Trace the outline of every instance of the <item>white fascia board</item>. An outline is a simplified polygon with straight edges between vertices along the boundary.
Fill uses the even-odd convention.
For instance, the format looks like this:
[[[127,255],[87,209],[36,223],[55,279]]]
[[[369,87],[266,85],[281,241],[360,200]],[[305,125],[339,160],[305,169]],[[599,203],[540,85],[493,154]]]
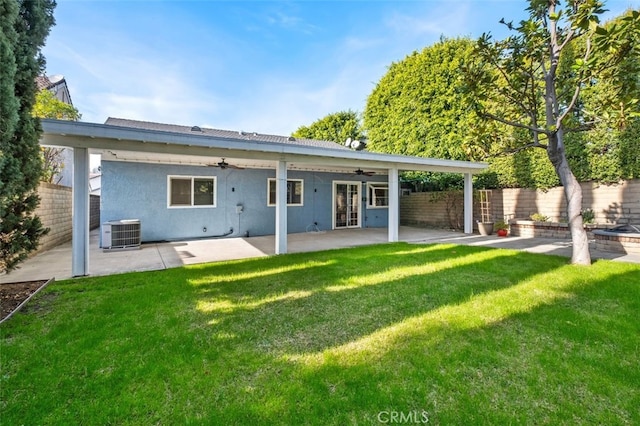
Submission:
[[[256,158],[302,162],[310,164],[339,165],[358,165],[381,168],[396,168],[403,170],[467,173],[478,173],[489,166],[485,163],[440,159],[325,148],[238,139],[221,138],[208,135],[195,135],[143,129],[136,129],[93,123],[87,123],[61,120],[41,119],[43,135],[40,143],[47,145],[81,147],[98,150],[117,150],[198,155],[205,156],[223,156],[243,158]]]

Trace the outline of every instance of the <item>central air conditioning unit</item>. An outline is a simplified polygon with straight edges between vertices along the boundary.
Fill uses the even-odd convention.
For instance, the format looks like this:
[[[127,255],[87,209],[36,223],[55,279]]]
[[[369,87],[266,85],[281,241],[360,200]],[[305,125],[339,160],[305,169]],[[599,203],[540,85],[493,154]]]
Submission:
[[[141,228],[140,221],[136,219],[132,219],[128,220],[121,220],[105,222],[102,226],[102,247],[104,251],[110,250],[139,249],[141,242]]]

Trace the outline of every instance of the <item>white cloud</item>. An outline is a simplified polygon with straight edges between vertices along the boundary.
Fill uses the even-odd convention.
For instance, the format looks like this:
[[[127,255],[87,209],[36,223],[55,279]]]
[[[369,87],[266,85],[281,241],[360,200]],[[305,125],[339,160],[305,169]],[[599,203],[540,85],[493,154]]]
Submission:
[[[440,6],[435,6],[434,3],[427,3],[430,7],[423,10],[421,15],[414,14],[410,15],[397,12],[393,12],[384,24],[397,33],[410,37],[450,35],[458,35],[467,32],[469,12],[470,6],[466,3],[450,2]]]
[[[222,29],[195,26],[190,29],[199,44],[190,45],[188,39],[173,43],[168,36],[164,43],[155,43],[151,31],[140,28],[141,32],[133,33],[96,28],[81,37],[67,35],[67,40],[58,38],[47,49],[52,63],[57,61],[62,65],[52,71],[65,73],[72,92],[72,96],[85,121],[102,122],[109,116],[170,123],[280,134],[287,134],[330,113],[350,109],[362,112],[367,98],[390,63],[428,44],[427,37],[434,40],[445,30],[456,31],[455,26],[464,26],[466,6],[444,6],[440,9],[432,5],[419,8],[422,12],[411,15],[396,13],[380,15],[384,21],[368,21],[358,26],[352,26],[336,40],[315,40],[314,50],[292,52],[293,60],[283,57],[287,65],[270,68],[270,57],[262,55],[261,44],[239,35],[223,33]],[[320,30],[296,14],[296,10],[284,10],[278,5],[279,10],[260,17],[263,26],[267,15],[272,26],[284,28],[290,32],[304,33]],[[302,42],[297,49],[307,49]]]
[[[308,80],[303,76],[293,78],[284,76],[273,76],[255,83],[257,88],[250,97],[244,96],[235,100],[233,104],[227,105],[229,113],[221,112],[227,118],[222,118],[225,128],[288,135],[302,125],[308,125],[328,114],[349,109],[361,112],[364,108],[367,96],[373,88],[372,80],[380,77],[374,76],[375,70],[360,63],[357,59],[352,62],[344,63],[339,67],[329,67],[332,71]]]
[[[281,9],[270,13],[266,16],[266,22],[270,25],[289,30],[299,32],[305,34],[311,34],[318,30],[318,27],[310,23],[296,14],[292,11],[285,12]],[[287,6],[285,3],[283,6]]]
[[[130,39],[121,39],[111,34],[97,49],[83,49],[83,54],[77,53],[74,49],[60,42],[50,47],[51,51],[48,58],[52,62],[61,57],[66,64],[65,72],[75,105],[82,113],[84,121],[103,122],[108,116],[181,124],[191,124],[195,116],[211,116],[218,113],[222,104],[219,97],[207,92],[206,88],[200,87],[198,83],[207,77],[200,75],[203,69],[214,78],[217,69],[215,64],[202,65],[203,59],[199,58],[180,57],[179,53],[165,48],[159,51],[140,44]]]

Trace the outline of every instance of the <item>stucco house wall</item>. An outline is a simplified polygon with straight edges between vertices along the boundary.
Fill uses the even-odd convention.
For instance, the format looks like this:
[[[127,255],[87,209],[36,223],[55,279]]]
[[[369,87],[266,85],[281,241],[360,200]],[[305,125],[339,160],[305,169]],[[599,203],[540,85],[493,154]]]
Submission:
[[[102,161],[101,218],[102,223],[113,220],[136,219],[141,220],[142,242],[219,236],[233,230],[232,236],[257,235],[270,235],[275,233],[275,207],[267,205],[268,178],[275,178],[275,170],[249,169],[223,169],[212,167],[109,161]],[[329,230],[332,225],[333,181],[361,182],[361,199],[367,196],[366,182],[387,182],[386,176],[358,176],[351,174],[307,172],[289,170],[288,179],[303,179],[303,205],[287,207],[288,233],[306,232],[315,222],[320,230]],[[167,203],[168,177],[173,175],[194,176],[216,176],[216,207],[188,208],[168,208]],[[366,201],[361,200],[361,227],[386,227],[388,223],[388,208],[367,208]],[[243,205],[243,211],[238,214],[236,205]]]

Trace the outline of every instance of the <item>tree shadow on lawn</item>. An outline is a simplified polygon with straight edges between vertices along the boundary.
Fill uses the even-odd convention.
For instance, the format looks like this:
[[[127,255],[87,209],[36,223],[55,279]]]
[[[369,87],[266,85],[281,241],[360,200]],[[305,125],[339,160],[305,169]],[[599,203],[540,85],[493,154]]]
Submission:
[[[546,402],[537,378],[549,376],[538,360],[549,351],[563,350],[541,324],[556,325],[557,312],[581,308],[585,319],[600,312],[614,280],[600,261],[589,270],[568,265],[565,258],[469,246],[395,244],[360,248],[207,265],[141,274],[126,274],[101,286],[101,278],[65,282],[49,292],[65,287],[54,309],[69,309],[53,323],[43,316],[23,315],[23,321],[13,322],[4,336],[18,332],[30,322],[46,329],[39,345],[17,366],[35,376],[8,371],[1,394],[10,401],[3,408],[8,419],[35,424],[77,418],[89,423],[183,423],[190,421],[213,424],[322,424],[377,423],[376,414],[382,410],[425,410],[434,416],[432,423],[459,423],[462,418],[481,422],[518,421],[529,398],[539,397],[530,413],[543,416],[548,406],[557,423],[564,421],[557,407],[572,398],[580,404],[580,387],[559,395],[560,403]],[[626,287],[639,272],[637,268],[618,277]],[[565,365],[581,365],[577,354],[553,368],[560,372]],[[571,305],[576,298],[594,297],[599,303]],[[616,294],[628,302],[629,295],[622,290]],[[38,380],[46,375],[57,379]]]
[[[380,249],[372,249],[368,252],[343,250],[318,253],[307,268],[296,267],[296,258],[287,259],[294,269],[284,267],[264,271],[266,275],[243,278],[241,273],[230,274],[228,266],[216,275],[214,266],[201,271],[203,277],[189,279],[198,289],[196,306],[213,335],[222,331],[224,345],[230,345],[236,339],[241,342],[249,341],[262,351],[275,354],[316,352],[355,341],[378,330],[445,306],[454,305],[487,292],[497,291],[514,286],[531,276],[551,271],[566,264],[566,259],[534,256],[520,252],[479,247],[438,245],[416,246],[401,245],[380,257]],[[393,264],[387,261],[392,256]],[[354,260],[353,254],[360,256]]]
[[[639,327],[630,314],[636,311],[639,297],[636,270],[588,281],[574,271],[567,282],[553,283],[551,293],[538,298],[544,290],[524,282],[511,288],[496,289],[447,306],[442,305],[435,309],[351,342],[314,353],[259,356],[264,367],[232,384],[229,391],[234,396],[220,412],[210,412],[213,418],[223,420],[249,420],[280,423],[302,422],[324,424],[379,423],[378,412],[428,413],[432,424],[458,424],[462,421],[484,424],[549,423],[635,424],[640,420],[637,410],[640,354],[636,351],[640,341]],[[629,332],[611,336],[611,327],[624,328]],[[529,296],[514,300],[521,285]],[[491,312],[497,306],[507,315]],[[625,304],[617,313],[611,306]],[[513,305],[504,304],[511,298]]]

